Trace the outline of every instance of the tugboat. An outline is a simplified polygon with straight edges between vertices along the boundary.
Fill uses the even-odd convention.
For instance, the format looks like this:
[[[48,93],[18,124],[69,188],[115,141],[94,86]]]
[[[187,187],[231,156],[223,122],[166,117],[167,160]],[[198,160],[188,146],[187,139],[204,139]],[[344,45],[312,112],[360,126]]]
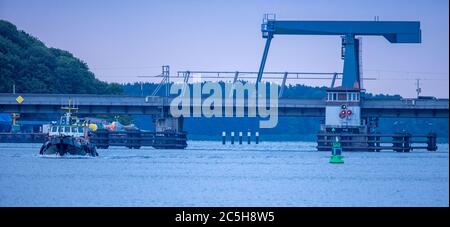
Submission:
[[[41,146],[39,154],[42,155],[56,155],[63,156],[67,154],[74,155],[78,155],[85,156],[87,155],[95,157],[98,156],[95,146],[89,141],[88,132],[88,126],[87,122],[81,123],[79,119],[73,116],[71,111],[79,109],[72,106],[71,108],[70,104],[69,100],[69,107],[61,107],[68,111],[65,115],[61,117],[58,124],[52,124],[49,131],[48,136],[48,140]]]

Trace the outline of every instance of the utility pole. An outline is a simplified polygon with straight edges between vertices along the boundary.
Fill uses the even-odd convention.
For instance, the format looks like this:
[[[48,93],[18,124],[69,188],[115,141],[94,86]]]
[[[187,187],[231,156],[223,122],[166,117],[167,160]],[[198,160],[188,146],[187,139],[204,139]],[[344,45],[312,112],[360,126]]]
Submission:
[[[166,97],[169,97],[169,93],[170,89],[169,90],[170,80],[170,67],[168,65],[164,65],[163,67],[162,65],[162,75],[165,79],[166,78],[165,86],[166,90]]]
[[[419,98],[421,92],[420,83],[420,79],[416,79],[416,83],[417,87],[416,88],[417,98]]]
[[[163,78],[157,87],[153,92],[151,95],[152,96],[156,96],[156,95],[162,86],[165,86],[166,91],[165,92],[165,97],[168,97],[170,89],[169,90],[170,80],[170,69],[168,65],[164,65],[163,67],[162,65],[162,72],[161,74],[156,76],[157,77],[161,77]],[[137,76],[140,77],[156,77],[154,76]]]
[[[20,114],[16,113],[12,113],[12,122],[11,131],[14,133],[16,133],[20,131],[20,126],[17,125],[17,120],[20,116]],[[13,84],[13,94],[16,94],[16,86],[14,81]]]

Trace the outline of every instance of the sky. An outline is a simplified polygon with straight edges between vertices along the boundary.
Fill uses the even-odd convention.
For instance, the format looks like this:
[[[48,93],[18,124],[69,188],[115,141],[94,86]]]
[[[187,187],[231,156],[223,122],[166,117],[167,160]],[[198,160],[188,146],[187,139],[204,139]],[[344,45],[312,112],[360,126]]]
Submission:
[[[275,13],[278,20],[364,20],[373,21],[376,15],[382,21],[408,20],[421,22],[422,44],[392,44],[382,37],[362,37],[363,77],[372,78],[363,82],[363,87],[370,93],[397,94],[407,97],[416,97],[416,79],[420,79],[421,95],[449,98],[449,0],[277,0],[194,0],[190,1],[182,0],[146,1],[132,0],[125,1],[113,0],[75,0],[71,1],[45,0],[36,1],[24,0],[0,0],[0,18],[14,23],[18,28],[38,38],[48,46],[69,51],[88,64],[91,71],[101,80],[120,83],[146,81],[157,82],[160,78],[150,78],[161,73],[161,65],[170,65],[172,79],[182,81],[177,77],[177,71],[194,70],[227,71],[258,71],[265,42],[261,35],[260,27],[264,13]],[[343,62],[341,58],[341,38],[337,36],[275,36],[271,45],[265,71],[312,72],[342,72]],[[298,83],[314,86],[330,86],[331,80],[291,80],[290,83]]]

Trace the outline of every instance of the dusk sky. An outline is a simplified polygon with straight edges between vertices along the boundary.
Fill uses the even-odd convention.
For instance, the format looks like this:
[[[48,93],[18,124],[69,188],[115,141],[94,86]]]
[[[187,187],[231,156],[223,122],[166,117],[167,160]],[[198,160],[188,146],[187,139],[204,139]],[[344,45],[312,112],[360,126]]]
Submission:
[[[137,76],[154,76],[160,73],[162,65],[170,65],[172,77],[180,70],[202,70],[257,71],[260,63],[265,41],[261,36],[260,25],[264,13],[276,13],[278,20],[373,20],[376,15],[381,20],[408,20],[421,22],[422,44],[392,44],[382,37],[363,37],[363,76],[377,79],[363,82],[368,92],[379,93],[399,94],[405,97],[415,97],[416,79],[421,78],[422,95],[431,95],[444,98],[449,97],[449,0],[338,0],[300,0],[294,1],[284,0],[272,1],[266,0],[188,1],[178,0],[156,1],[96,1],[80,0],[68,1],[46,0],[37,1],[21,0],[0,0],[0,18],[14,23],[18,28],[38,38],[48,46],[68,50],[86,63],[99,79],[112,82],[158,81],[152,78],[141,78]],[[342,72],[343,62],[340,57],[341,39],[337,36],[274,36],[265,71],[338,72]],[[331,81],[327,80],[299,81],[292,81],[315,86],[329,85]]]

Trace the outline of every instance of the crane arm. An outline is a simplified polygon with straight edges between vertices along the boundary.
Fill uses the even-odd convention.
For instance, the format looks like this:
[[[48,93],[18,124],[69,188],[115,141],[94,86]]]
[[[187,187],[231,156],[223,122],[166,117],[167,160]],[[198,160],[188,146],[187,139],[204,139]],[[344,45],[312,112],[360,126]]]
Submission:
[[[382,36],[392,43],[421,43],[421,37],[420,22],[412,21],[281,21],[269,20],[265,27],[263,23],[263,35],[265,31],[273,34],[284,35],[346,35],[350,34],[358,36]]]

